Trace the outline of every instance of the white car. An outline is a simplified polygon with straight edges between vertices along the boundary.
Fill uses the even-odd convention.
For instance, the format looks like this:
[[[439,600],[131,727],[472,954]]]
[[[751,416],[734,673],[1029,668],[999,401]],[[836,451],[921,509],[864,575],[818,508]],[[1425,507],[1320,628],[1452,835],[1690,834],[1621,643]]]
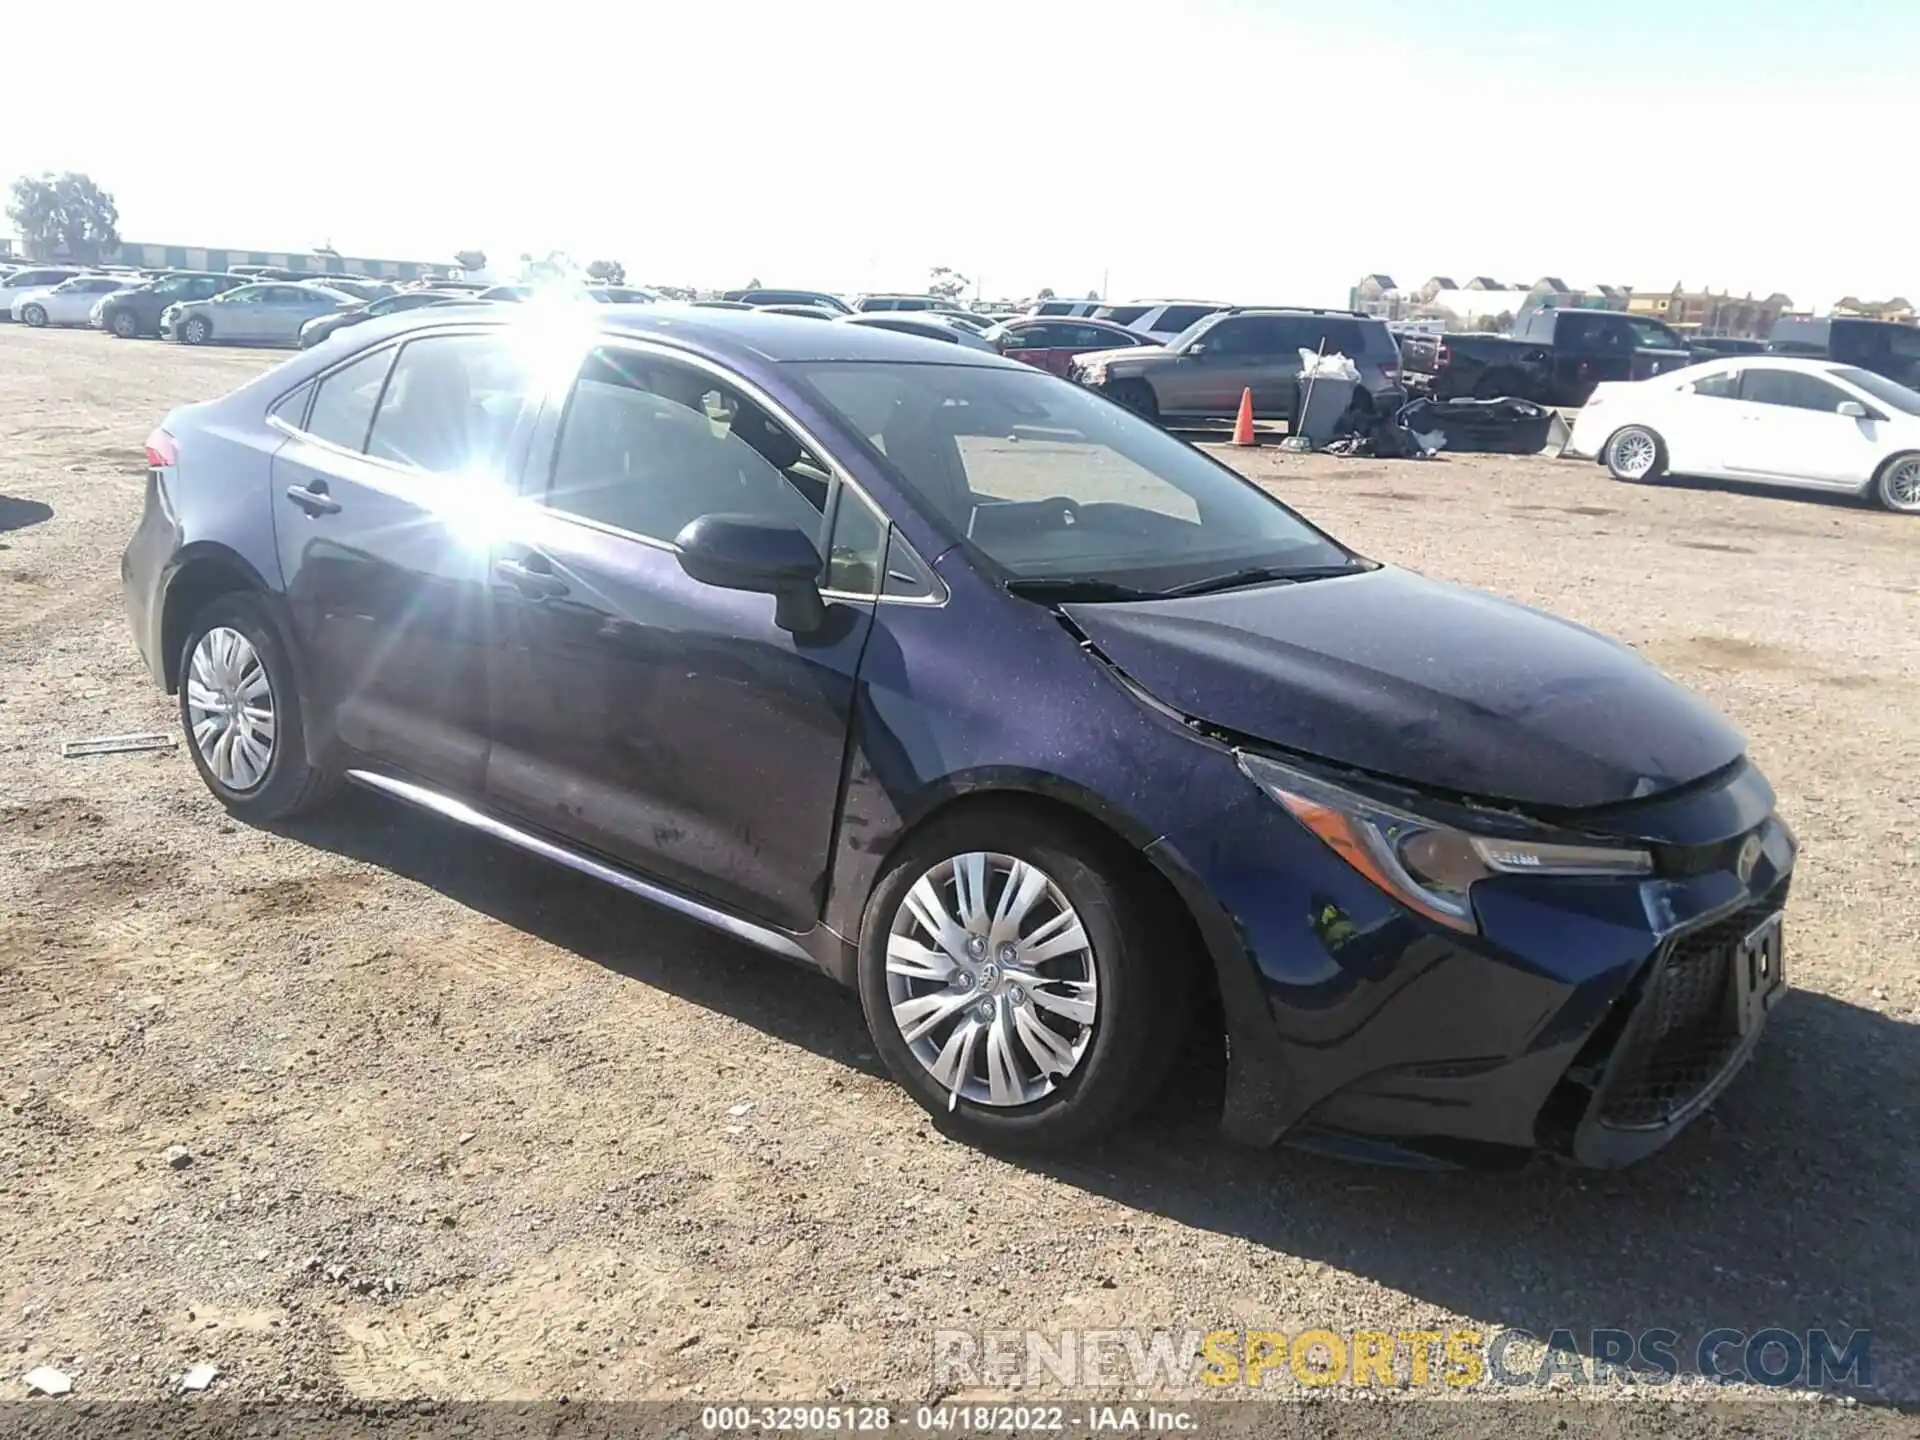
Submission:
[[[137,282],[121,276],[107,275],[80,275],[50,287],[23,291],[12,298],[11,319],[35,327],[53,325],[85,326],[89,324],[93,309],[110,294],[129,288]]]
[[[1830,362],[1757,355],[1725,358],[1672,371],[1646,381],[1600,383],[1574,424],[1568,451],[1604,463],[1616,479],[1645,483],[1666,474],[1747,480],[1869,495],[1889,510],[1920,515],[1920,393],[1866,370]]]

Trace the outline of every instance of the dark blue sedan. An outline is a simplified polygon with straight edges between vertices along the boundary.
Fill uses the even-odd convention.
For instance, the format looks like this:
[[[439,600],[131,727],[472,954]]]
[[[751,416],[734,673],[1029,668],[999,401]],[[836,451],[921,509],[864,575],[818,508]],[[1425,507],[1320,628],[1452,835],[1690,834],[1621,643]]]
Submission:
[[[1551,615],[1364,559],[1213,459],[1089,391],[996,355],[856,326],[744,311],[532,306],[431,310],[365,323],[212,402],[175,411],[149,439],[146,511],[122,565],[134,634],[157,682],[176,694],[194,765],[226,808],[252,822],[287,818],[354,781],[596,878],[856,987],[884,1062],[940,1124],[981,1143],[1053,1149],[1113,1130],[1183,1062],[1226,1055],[1225,1128],[1260,1145],[1285,1135],[1392,1162],[1487,1162],[1540,1150],[1615,1165],[1655,1149],[1712,1100],[1748,1056],[1783,985],[1781,923],[1796,845],[1736,730],[1625,647]]]

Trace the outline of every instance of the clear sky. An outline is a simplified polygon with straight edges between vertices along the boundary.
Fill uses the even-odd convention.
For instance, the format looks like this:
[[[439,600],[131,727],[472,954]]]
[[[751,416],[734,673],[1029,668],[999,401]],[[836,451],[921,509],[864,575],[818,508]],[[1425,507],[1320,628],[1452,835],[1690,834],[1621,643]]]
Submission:
[[[500,262],[528,249],[619,259],[635,282],[922,289],[934,264],[980,278],[989,297],[1053,289],[1264,302],[1339,303],[1362,272],[1382,269],[1409,286],[1434,273],[1495,278],[1787,291],[1799,305],[1823,309],[1842,294],[1920,299],[1915,116],[1920,82],[1920,0],[1371,0],[1361,4],[1283,0],[980,0],[937,8],[907,0],[733,0],[687,5],[546,0],[514,7],[336,0],[322,7],[203,0],[167,21],[144,5],[74,23],[99,38],[8,57],[0,112],[0,177],[44,169],[84,169],[116,195],[129,240],[270,250],[332,244],[347,255],[434,260],[475,245]]]

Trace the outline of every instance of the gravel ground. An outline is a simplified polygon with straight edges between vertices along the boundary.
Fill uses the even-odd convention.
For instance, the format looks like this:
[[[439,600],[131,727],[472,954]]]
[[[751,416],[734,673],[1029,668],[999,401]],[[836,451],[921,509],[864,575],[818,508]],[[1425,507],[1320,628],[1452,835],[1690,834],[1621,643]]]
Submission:
[[[52,1363],[94,1398],[167,1394],[191,1364],[217,1364],[216,1392],[242,1397],[931,1397],[935,1329],[1494,1328],[1870,1328],[1881,1395],[1920,1396],[1920,1254],[1916,1254],[1920,893],[1920,524],[1846,503],[1700,486],[1617,487],[1594,466],[1529,458],[1400,463],[1247,454],[1247,471],[1369,554],[1551,608],[1628,640],[1736,717],[1805,845],[1789,923],[1791,994],[1753,1065],[1710,1115],[1656,1159],[1623,1174],[1424,1175],[1228,1148],[1210,1134],[1202,1096],[1176,1092],[1122,1140],[1068,1163],[1020,1167],[948,1143],[879,1072],[851,996],[631,900],[362,794],[284,834],[234,824],[204,791],[184,754],[60,760],[62,738],[173,727],[126,633],[116,560],[140,507],[143,435],[169,406],[214,395],[274,357],[5,328],[0,330],[0,1351],[0,1396],[33,1366]]]

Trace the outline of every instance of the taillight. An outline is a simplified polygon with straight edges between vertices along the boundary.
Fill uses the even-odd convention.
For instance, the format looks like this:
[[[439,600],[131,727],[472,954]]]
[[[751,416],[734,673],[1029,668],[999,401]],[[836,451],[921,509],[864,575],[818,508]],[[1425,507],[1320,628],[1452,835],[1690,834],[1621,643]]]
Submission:
[[[171,468],[177,464],[177,447],[175,439],[163,429],[156,428],[146,439],[145,450],[147,464],[150,469]]]
[[[1401,366],[1396,363],[1389,363],[1382,366],[1383,375],[1386,381],[1391,384],[1398,383],[1401,372]]]
[[[1443,369],[1449,367],[1451,360],[1451,350],[1445,343],[1436,345],[1434,362],[1436,369]]]

